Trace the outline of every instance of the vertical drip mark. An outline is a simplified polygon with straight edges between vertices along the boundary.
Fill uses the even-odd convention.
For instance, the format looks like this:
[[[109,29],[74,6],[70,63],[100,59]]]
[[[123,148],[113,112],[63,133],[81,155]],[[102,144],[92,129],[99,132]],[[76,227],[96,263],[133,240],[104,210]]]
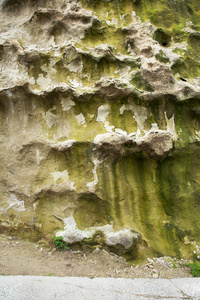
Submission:
[[[122,216],[120,204],[120,194],[119,189],[117,172],[116,167],[116,162],[114,162],[112,166],[112,172],[114,192],[114,207],[116,219],[116,221],[121,227],[122,225]]]
[[[108,171],[107,172],[107,168],[102,162],[101,166],[102,180],[102,188],[103,186],[102,193],[102,197],[106,202],[106,208],[108,219],[114,220],[113,219],[112,210],[112,206],[109,200],[110,200],[109,191],[110,193],[109,183],[109,179],[107,175]]]

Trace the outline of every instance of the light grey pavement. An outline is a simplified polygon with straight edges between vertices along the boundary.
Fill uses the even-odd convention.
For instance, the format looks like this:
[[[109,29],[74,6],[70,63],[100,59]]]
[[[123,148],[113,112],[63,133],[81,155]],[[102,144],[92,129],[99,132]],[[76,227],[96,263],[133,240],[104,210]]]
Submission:
[[[96,278],[92,279],[84,277],[55,277],[33,276],[0,276],[0,300],[49,300],[53,299],[64,300],[81,300],[85,299],[104,300],[135,300],[139,299],[143,300],[164,299],[168,299],[172,300],[179,299],[187,299],[200,300],[200,278],[164,279],[124,279],[120,278],[116,279],[112,278]]]

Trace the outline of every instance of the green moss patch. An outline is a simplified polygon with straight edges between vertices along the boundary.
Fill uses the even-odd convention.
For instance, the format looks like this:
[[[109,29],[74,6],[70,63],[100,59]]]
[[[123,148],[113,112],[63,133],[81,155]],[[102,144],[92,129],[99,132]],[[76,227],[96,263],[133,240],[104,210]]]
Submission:
[[[163,28],[160,28],[156,29],[153,36],[155,40],[156,40],[160,43],[159,44],[165,47],[168,47],[169,46],[171,41],[171,37],[169,33],[170,32],[166,32],[168,31],[161,29]]]
[[[185,57],[187,58],[182,58],[177,60],[172,66],[172,71],[175,76],[177,73],[183,78],[192,78],[199,77],[200,75],[200,62],[198,62],[192,58],[190,57]]]
[[[136,87],[137,88],[141,90],[147,91],[151,91],[152,93],[153,89],[152,86],[147,82],[148,81],[144,79],[140,71],[139,71],[132,75],[132,77],[130,83]]]
[[[169,63],[170,61],[168,57],[162,52],[164,51],[159,51],[159,53],[155,55],[156,59],[162,63]]]

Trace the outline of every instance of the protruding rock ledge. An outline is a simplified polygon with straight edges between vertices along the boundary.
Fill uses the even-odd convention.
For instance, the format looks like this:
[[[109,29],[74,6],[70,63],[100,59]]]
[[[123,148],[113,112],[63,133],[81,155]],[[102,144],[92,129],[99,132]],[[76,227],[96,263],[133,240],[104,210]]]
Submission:
[[[113,247],[122,246],[125,251],[136,245],[141,238],[140,234],[135,232],[131,229],[123,229],[118,231],[114,231],[112,224],[108,224],[104,226],[95,227],[91,227],[84,230],[78,229],[77,225],[73,216],[68,217],[62,220],[64,224],[64,231],[57,232],[56,236],[63,236],[64,241],[70,244],[73,244],[79,242],[85,242],[92,243],[92,239],[95,239],[95,235],[102,235],[102,243]]]
[[[122,156],[143,151],[146,152],[149,157],[157,160],[161,160],[167,156],[173,147],[173,138],[170,132],[162,130],[158,130],[154,131],[152,130],[147,133],[143,136],[139,135],[136,133],[132,133],[128,135],[124,132],[117,133],[115,132],[111,133],[107,133],[99,135],[94,139],[94,143],[98,149],[102,149],[102,151],[108,155],[117,154]]]

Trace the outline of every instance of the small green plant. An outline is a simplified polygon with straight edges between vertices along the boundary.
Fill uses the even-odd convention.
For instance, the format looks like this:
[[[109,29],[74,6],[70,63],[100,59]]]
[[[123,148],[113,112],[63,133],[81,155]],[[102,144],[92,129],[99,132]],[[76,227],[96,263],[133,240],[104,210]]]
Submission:
[[[53,238],[55,247],[60,250],[69,249],[70,249],[68,243],[64,241],[63,242],[63,237],[61,236],[58,237],[54,236]]]
[[[49,273],[50,278],[52,276],[54,275],[51,273]]]
[[[189,267],[191,267],[191,273],[193,276],[194,277],[200,277],[200,265],[199,265],[195,263],[191,263],[190,265],[189,263]]]

